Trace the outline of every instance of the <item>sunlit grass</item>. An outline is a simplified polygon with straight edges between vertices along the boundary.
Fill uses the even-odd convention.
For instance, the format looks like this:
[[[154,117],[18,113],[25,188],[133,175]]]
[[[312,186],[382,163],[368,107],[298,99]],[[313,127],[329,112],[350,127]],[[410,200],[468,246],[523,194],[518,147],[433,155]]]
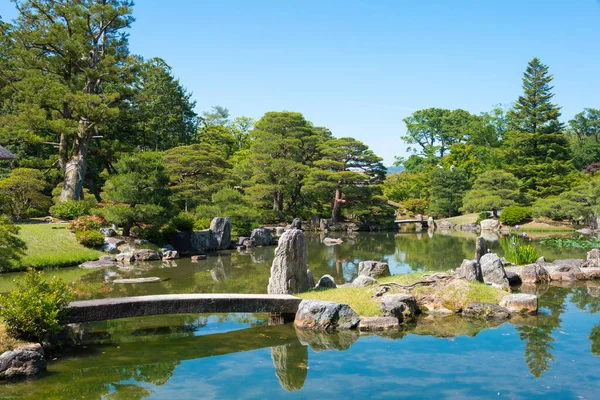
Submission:
[[[442,300],[444,306],[451,310],[463,310],[470,302],[482,302],[498,304],[506,292],[479,282],[470,281],[463,285],[451,285],[436,289],[429,287],[416,286],[411,293],[417,296],[421,294],[432,294],[437,290],[436,296]],[[345,287],[333,289],[315,290],[296,295],[302,299],[321,300],[347,304],[358,314],[362,316],[377,316],[381,315],[380,299],[371,297],[380,289],[378,285],[357,288],[351,287]],[[402,284],[408,284],[428,278],[419,273],[397,275],[390,277],[377,279],[378,283],[391,282]]]
[[[15,265],[11,270],[24,270],[30,267],[38,269],[55,268],[74,266],[86,261],[95,260],[99,258],[103,253],[97,250],[86,248],[77,242],[73,233],[66,229],[66,225],[58,224],[21,224],[20,227],[19,237],[26,242],[27,246],[26,254],[17,265]]]

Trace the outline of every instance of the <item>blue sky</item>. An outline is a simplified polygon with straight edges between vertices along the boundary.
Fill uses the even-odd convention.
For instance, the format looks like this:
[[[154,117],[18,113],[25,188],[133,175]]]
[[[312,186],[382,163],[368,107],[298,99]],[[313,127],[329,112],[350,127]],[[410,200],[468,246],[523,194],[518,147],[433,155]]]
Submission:
[[[173,67],[174,73],[195,96],[198,112],[219,104],[229,108],[233,116],[244,115],[259,118],[267,111],[300,111],[316,125],[329,127],[336,137],[353,136],[365,142],[390,165],[396,155],[405,155],[407,146],[398,138],[406,131],[402,119],[419,109],[431,107],[462,108],[475,113],[491,109],[496,104],[513,102],[521,92],[521,77],[528,61],[534,56],[540,57],[554,75],[555,101],[563,107],[563,119],[567,120],[585,107],[600,108],[600,4],[598,0],[524,0],[328,1],[138,0],[134,8],[135,23],[130,31],[130,50],[147,58],[162,57]],[[15,18],[14,6],[7,0],[0,0],[0,14],[5,20]]]

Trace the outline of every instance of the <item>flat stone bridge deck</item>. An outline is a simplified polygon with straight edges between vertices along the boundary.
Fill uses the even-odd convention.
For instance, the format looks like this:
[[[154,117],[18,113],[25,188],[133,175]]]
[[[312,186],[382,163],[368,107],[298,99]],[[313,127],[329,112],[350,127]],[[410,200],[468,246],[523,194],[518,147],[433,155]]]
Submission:
[[[278,313],[286,315],[295,314],[302,299],[289,295],[249,294],[170,294],[168,295],[154,295],[79,301],[72,302],[65,308],[67,323],[75,323],[164,314],[221,313]]]

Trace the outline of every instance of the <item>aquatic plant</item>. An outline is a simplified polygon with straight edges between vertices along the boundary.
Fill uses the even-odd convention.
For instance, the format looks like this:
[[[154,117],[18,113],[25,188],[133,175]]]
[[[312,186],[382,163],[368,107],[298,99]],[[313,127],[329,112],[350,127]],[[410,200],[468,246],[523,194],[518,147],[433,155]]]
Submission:
[[[590,249],[600,247],[600,239],[591,237],[580,236],[576,238],[544,238],[540,240],[540,243],[545,246],[548,246],[558,248],[573,248]]]
[[[500,242],[502,248],[504,252],[504,257],[510,262],[519,265],[534,263],[540,256],[539,251],[534,246],[529,243],[529,239],[526,233],[524,232],[519,235],[513,234],[507,237],[503,237]],[[519,229],[518,224],[515,228]]]

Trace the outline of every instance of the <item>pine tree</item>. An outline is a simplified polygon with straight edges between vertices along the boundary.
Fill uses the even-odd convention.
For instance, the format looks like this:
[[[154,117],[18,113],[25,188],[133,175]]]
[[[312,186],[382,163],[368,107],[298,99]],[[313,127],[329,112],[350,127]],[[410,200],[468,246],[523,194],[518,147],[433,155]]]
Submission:
[[[540,62],[539,58],[533,58],[529,63],[523,78],[523,86],[524,94],[519,97],[511,114],[512,129],[507,134],[506,141],[507,147],[505,157],[508,168],[514,175],[522,181],[526,190],[535,197],[544,197],[557,194],[567,189],[569,185],[567,176],[573,169],[570,159],[568,139],[563,131],[563,124],[559,121],[560,107],[551,102],[553,96],[551,83],[554,77],[548,72],[548,67]]]

